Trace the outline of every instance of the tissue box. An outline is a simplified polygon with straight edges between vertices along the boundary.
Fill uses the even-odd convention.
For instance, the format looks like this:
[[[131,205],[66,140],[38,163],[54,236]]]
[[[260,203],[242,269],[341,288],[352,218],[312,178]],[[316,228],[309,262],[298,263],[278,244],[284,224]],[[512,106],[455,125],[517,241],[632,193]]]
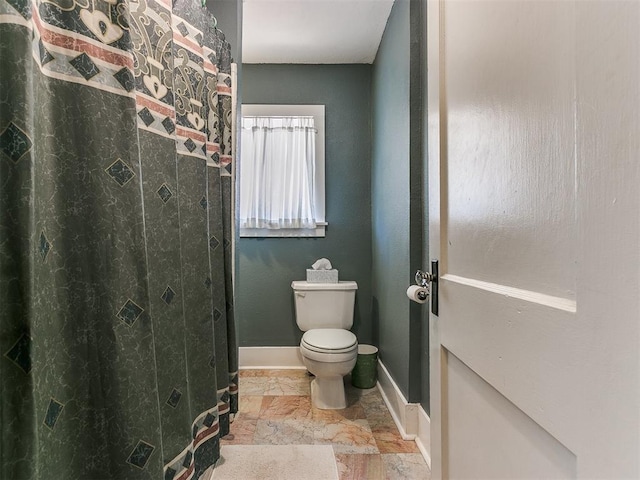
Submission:
[[[338,279],[339,275],[337,269],[325,270],[321,270],[307,269],[306,274],[307,282],[312,283],[338,283]]]

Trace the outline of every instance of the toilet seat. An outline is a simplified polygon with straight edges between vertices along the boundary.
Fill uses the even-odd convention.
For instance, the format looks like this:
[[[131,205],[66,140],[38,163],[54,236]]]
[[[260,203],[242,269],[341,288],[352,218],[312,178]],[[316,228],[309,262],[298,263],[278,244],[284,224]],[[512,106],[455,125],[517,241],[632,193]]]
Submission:
[[[336,329],[313,329],[306,332],[303,336],[300,346],[301,354],[305,357],[315,361],[328,363],[347,362],[353,360],[357,355],[357,339],[355,335],[348,330]]]
[[[301,344],[310,350],[322,353],[346,353],[350,352],[357,347],[357,338],[353,333],[347,330],[339,329],[312,329],[304,333]]]

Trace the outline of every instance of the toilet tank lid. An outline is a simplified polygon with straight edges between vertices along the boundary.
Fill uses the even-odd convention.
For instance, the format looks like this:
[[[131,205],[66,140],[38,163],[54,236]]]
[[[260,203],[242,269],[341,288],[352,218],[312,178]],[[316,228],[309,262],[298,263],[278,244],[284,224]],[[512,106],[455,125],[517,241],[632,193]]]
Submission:
[[[316,283],[304,281],[293,281],[291,285],[293,290],[300,291],[326,290],[329,291],[357,290],[358,288],[356,281],[340,281],[336,283]]]

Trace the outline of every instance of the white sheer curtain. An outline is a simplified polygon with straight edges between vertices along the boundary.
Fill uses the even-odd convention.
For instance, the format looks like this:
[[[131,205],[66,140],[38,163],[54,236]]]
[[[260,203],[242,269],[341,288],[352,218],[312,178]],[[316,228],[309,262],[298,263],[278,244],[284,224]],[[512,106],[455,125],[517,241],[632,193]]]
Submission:
[[[240,178],[240,228],[277,229],[308,229],[316,227],[314,200],[315,168],[315,139],[316,133],[313,117],[305,116],[290,117],[242,117],[242,162]]]

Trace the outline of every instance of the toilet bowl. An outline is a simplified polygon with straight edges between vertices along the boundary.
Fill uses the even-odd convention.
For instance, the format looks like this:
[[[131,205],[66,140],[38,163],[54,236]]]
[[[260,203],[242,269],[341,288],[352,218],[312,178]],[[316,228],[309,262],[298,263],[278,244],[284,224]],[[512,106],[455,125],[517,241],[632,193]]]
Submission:
[[[337,329],[313,329],[306,332],[301,340],[300,349],[304,365],[315,377],[311,384],[311,401],[316,408],[325,409],[342,409],[347,407],[343,381],[343,377],[352,371],[355,365],[357,357],[357,340],[354,334],[347,330]]]
[[[357,358],[357,337],[348,330],[353,324],[353,316],[357,283],[350,281],[343,281],[336,283],[314,283],[302,281],[295,281],[291,283],[295,294],[296,323],[304,333],[300,345],[300,351],[304,365],[315,377],[311,384],[311,400],[314,407],[322,409],[339,409],[346,408],[346,400],[343,379],[354,368]]]

